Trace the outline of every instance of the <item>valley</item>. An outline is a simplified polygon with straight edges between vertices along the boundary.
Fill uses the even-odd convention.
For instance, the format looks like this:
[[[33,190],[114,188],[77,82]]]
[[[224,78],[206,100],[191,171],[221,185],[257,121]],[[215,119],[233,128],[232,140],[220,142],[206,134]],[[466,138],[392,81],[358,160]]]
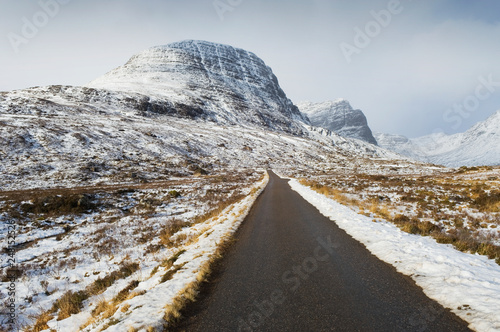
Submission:
[[[476,330],[500,329],[500,324],[491,312],[500,302],[500,294],[494,290],[500,279],[498,167],[478,165],[486,159],[453,154],[443,159],[422,159],[409,140],[373,134],[362,111],[354,109],[346,100],[295,105],[285,94],[271,68],[252,52],[225,45],[192,39],[167,45],[152,47],[133,56],[129,61],[84,86],[52,85],[0,93],[0,239],[3,244],[0,301],[7,307],[13,301],[17,313],[15,326],[4,321],[0,329],[30,331],[166,331],[183,317],[183,308],[197,300],[201,288],[210,280],[213,265],[232,251],[235,233],[252,218],[254,203],[266,196],[268,211],[279,196],[268,182],[279,183],[280,191],[295,198],[280,202],[282,209],[256,219],[276,231],[267,251],[279,242],[285,252],[297,248],[306,235],[286,241],[284,221],[278,216],[296,201],[304,212],[311,209],[291,188],[319,210],[310,221],[306,212],[294,223],[314,229],[320,219],[322,226],[335,234],[345,231],[345,240],[363,254],[339,258],[341,267],[373,255],[407,276],[394,277],[415,280],[425,295],[415,310],[426,307],[458,316]],[[458,139],[471,151],[496,156],[489,142],[497,142],[494,121],[480,124]],[[484,297],[471,297],[472,303],[436,296],[432,287],[445,283],[450,291],[477,283],[482,285],[491,302],[489,307],[483,304]],[[480,266],[486,279],[456,274],[457,266],[433,261],[434,250],[442,260]],[[445,273],[428,286],[427,263]],[[283,256],[275,250],[281,265],[303,257],[303,251]],[[408,320],[390,322],[418,330],[425,315],[416,315],[417,325]],[[371,244],[387,240],[386,233],[394,237],[382,253]],[[470,167],[448,168],[457,155]],[[481,151],[475,148],[486,135],[490,139]],[[435,316],[423,325],[441,324]],[[411,242],[410,257],[401,249]],[[396,260],[387,259],[387,251],[397,256]],[[291,179],[289,185],[278,177]],[[325,319],[324,327],[333,324]]]

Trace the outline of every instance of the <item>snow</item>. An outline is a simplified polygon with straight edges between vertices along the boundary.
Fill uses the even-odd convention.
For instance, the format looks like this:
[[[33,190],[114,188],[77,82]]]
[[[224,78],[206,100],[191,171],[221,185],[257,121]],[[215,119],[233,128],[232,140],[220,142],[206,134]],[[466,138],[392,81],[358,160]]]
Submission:
[[[417,163],[409,162],[402,156],[359,140],[346,138],[328,130],[296,123],[303,135],[299,136],[277,130],[271,131],[265,127],[233,126],[226,122],[216,122],[181,118],[167,115],[145,114],[134,105],[143,101],[144,96],[131,93],[123,93],[64,86],[58,86],[16,91],[6,94],[8,100],[0,103],[0,155],[5,156],[0,170],[5,176],[0,179],[0,190],[18,190],[27,188],[68,187],[87,185],[137,182],[141,180],[159,180],[167,178],[166,170],[172,173],[185,173],[185,164],[195,161],[202,167],[241,166],[253,168],[268,164],[272,167],[283,165],[320,170],[327,167],[353,168],[353,163],[369,172],[377,169],[371,164],[379,164],[380,159],[395,160],[391,164],[400,163],[407,172],[420,172],[423,168]],[[359,162],[362,158],[377,159],[377,161]],[[65,100],[65,105],[48,103]],[[39,98],[46,101],[42,104],[38,103]],[[97,164],[99,171],[92,171]]]
[[[237,229],[248,213],[254,202],[267,185],[268,175],[253,187],[256,191],[224,210],[220,215],[209,220],[202,225],[195,226],[209,230],[195,243],[183,248],[184,252],[180,255],[174,265],[183,267],[170,280],[163,283],[159,282],[164,271],[160,271],[140,283],[137,290],[146,290],[145,294],[137,296],[121,304],[120,309],[126,305],[131,306],[125,312],[118,310],[110,319],[119,322],[106,329],[106,331],[113,332],[125,331],[132,327],[139,331],[144,331],[150,327],[155,327],[158,331],[162,330],[164,323],[165,307],[173,302],[174,298],[186,288],[191,283],[195,281],[203,265],[211,259],[220,243],[228,236],[232,235]],[[53,321],[48,325],[58,330],[67,332],[76,331],[89,317],[88,310],[61,322]],[[82,331],[99,331],[110,320],[105,320],[89,326]],[[100,296],[105,296],[109,293],[113,293],[113,288]],[[140,271],[136,274],[148,275],[144,271]],[[121,287],[113,287],[119,289]]]
[[[199,108],[202,104],[204,113],[219,122],[236,123],[242,125],[260,125],[300,134],[301,128],[294,120],[307,121],[286,96],[277,83],[278,82],[272,71],[262,60],[252,53],[231,46],[194,40],[187,40],[180,42],[150,48],[135,55],[124,65],[89,83],[88,87],[117,91],[138,93],[187,105],[194,105]]]
[[[124,185],[98,190],[94,197],[98,209],[92,212],[49,215],[27,215],[17,217],[9,212],[8,205],[18,210],[20,202],[26,204],[30,201],[23,195],[11,197],[7,195],[0,200],[0,210],[5,211],[0,214],[0,229],[6,230],[0,239],[6,241],[7,221],[15,221],[17,234],[16,261],[24,272],[15,285],[18,309],[18,328],[32,325],[38,314],[49,308],[68,291],[76,292],[85,290],[99,278],[103,278],[120,269],[123,263],[140,262],[140,269],[128,278],[118,280],[101,294],[84,302],[81,313],[61,321],[53,320],[50,324],[58,331],[72,331],[68,326],[80,326],[90,317],[90,313],[100,299],[112,299],[133,280],[142,281],[137,290],[148,290],[155,286],[160,275],[148,278],[154,270],[191,240],[209,233],[212,227],[217,228],[219,219],[192,225],[195,219],[212,210],[214,205],[233,196],[249,196],[262,173],[234,169],[229,171],[201,177],[189,177],[139,185]],[[173,235],[185,233],[189,236],[172,246],[161,242],[161,233],[174,220],[185,223],[186,227]],[[6,300],[7,281],[0,283],[2,301]],[[7,262],[7,252],[0,254],[3,269]],[[69,189],[54,189],[50,192],[64,195]],[[40,198],[51,193],[43,190],[35,191]],[[179,192],[181,196],[171,197],[171,191]],[[238,215],[237,204],[229,214],[233,212]],[[210,239],[217,240],[214,233]]]
[[[418,160],[452,167],[489,165],[491,166],[500,165],[500,130],[500,111],[497,111],[484,121],[478,123],[465,132],[451,135],[447,135],[443,133],[436,133],[421,137],[410,139],[400,135],[394,135],[377,133],[375,136],[380,146],[385,148]]]
[[[450,245],[438,244],[434,239],[406,233],[397,228],[394,224],[384,221],[374,222],[372,218],[361,215],[350,209],[300,184],[292,178],[289,185],[324,215],[329,218],[354,238],[364,244],[368,250],[382,260],[396,267],[399,272],[412,277],[428,296],[441,304],[469,323],[471,328],[478,331],[500,331],[500,266],[483,256],[464,253],[457,251]]]
[[[371,174],[433,174],[441,170],[416,162],[360,140],[345,138],[331,131],[307,125],[307,121],[282,91],[271,69],[252,53],[228,46],[198,41],[186,41],[149,49],[131,58],[129,62],[92,82],[86,87],[58,86],[39,87],[0,93],[0,173],[0,209],[8,211],[9,197],[34,192],[45,196],[44,188],[59,193],[74,190],[97,190],[105,206],[97,211],[78,215],[41,219],[27,215],[17,219],[6,212],[0,213],[0,230],[5,230],[9,217],[19,222],[19,239],[22,245],[17,252],[19,263],[27,272],[20,279],[18,293],[21,324],[31,324],[38,313],[51,307],[65,292],[83,290],[97,279],[116,272],[122,262],[140,262],[140,270],[127,278],[117,281],[96,298],[84,301],[81,313],[60,321],[54,319],[48,324],[58,331],[71,331],[85,322],[99,299],[112,299],[133,280],[141,281],[137,289],[147,292],[121,303],[113,318],[119,323],[109,328],[124,331],[130,326],[145,328],[147,324],[160,327],[165,307],[196,275],[223,237],[236,229],[253,201],[255,193],[226,211],[225,215],[179,231],[197,237],[197,242],[183,241],[178,249],[160,245],[161,231],[174,219],[185,221],[203,215],[210,207],[209,202],[200,199],[210,190],[228,195],[214,195],[222,201],[233,193],[248,195],[254,172],[263,168],[275,168],[282,173],[293,171],[308,173],[331,171],[342,173],[355,171]],[[180,268],[170,281],[158,283],[168,270],[159,263],[180,251],[185,250],[175,263]],[[248,175],[235,183],[210,181],[229,177],[234,173]],[[149,211],[142,203],[143,199],[161,201]],[[169,199],[168,190],[183,191],[181,198]],[[103,328],[104,321],[88,327],[88,331]],[[210,174],[205,177],[194,176],[201,168]],[[116,194],[117,189],[132,189],[132,193]],[[19,208],[18,201],[14,199],[15,210]],[[72,226],[68,233],[64,227]],[[122,312],[125,305],[131,306]]]

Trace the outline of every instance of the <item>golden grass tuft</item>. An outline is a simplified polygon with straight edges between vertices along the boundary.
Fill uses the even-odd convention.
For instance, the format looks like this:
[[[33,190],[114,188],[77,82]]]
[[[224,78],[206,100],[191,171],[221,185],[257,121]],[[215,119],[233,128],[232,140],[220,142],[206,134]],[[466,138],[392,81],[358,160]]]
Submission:
[[[172,323],[178,320],[181,316],[180,310],[184,307],[184,303],[180,297],[176,297],[173,301],[173,302],[165,306],[164,320],[168,323]]]
[[[102,313],[108,310],[111,306],[111,304],[107,301],[103,299],[101,300],[100,300],[92,312],[93,317],[94,316],[98,316]]]
[[[146,290],[142,290],[140,291],[135,291],[130,293],[127,299],[128,300],[135,298],[136,296],[140,296],[146,294],[147,292]]]
[[[223,254],[233,242],[232,234],[226,234],[221,240],[215,251],[208,260],[202,264],[196,276],[196,281],[190,283],[176,295],[172,303],[165,306],[165,310],[164,319],[167,325],[175,324],[182,316],[181,311],[190,303],[195,302],[202,283],[206,281],[211,273],[213,264],[221,258]]]
[[[196,276],[196,281],[201,284],[203,282],[206,280],[208,275],[210,275],[211,271],[211,262],[209,261],[207,262],[206,262],[201,266],[200,270]]]
[[[114,315],[118,308],[118,307],[115,303],[109,302],[103,299],[98,302],[98,303],[91,313],[93,315],[80,327],[80,331],[91,325],[101,320],[110,318]]]
[[[73,314],[79,313],[82,306],[82,302],[88,298],[89,296],[85,291],[81,291],[77,292],[68,291],[57,301],[54,304],[52,310],[54,311],[58,311],[58,315],[57,320],[61,320],[65,319],[69,317]]]
[[[29,331],[32,332],[39,332],[50,328],[47,324],[47,323],[54,318],[50,312],[49,311],[45,311],[38,315],[38,316],[36,321],[34,325]]]
[[[131,306],[127,303],[128,304],[123,305],[122,309],[121,307],[121,312],[125,312],[124,313],[128,311],[130,307]]]

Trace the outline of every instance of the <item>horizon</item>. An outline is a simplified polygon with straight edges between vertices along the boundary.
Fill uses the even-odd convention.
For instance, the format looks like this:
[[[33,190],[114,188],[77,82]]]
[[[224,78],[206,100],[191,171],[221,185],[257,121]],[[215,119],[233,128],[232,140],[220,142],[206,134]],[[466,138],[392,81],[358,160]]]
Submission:
[[[495,15],[500,5],[492,0],[476,2],[446,0],[413,2],[409,0],[361,1],[346,3],[339,1],[278,1],[271,3],[263,1],[197,1],[186,4],[170,1],[108,1],[44,0],[28,3],[5,0],[1,2],[0,23],[4,36],[0,45],[2,79],[0,92],[56,84],[81,86],[124,64],[131,56],[150,47],[191,39],[227,44],[253,52],[271,67],[285,93],[296,104],[303,101],[320,102],[342,98],[348,100],[353,108],[364,111],[372,131],[416,137],[441,132],[452,134],[465,131],[478,122],[483,121],[500,109],[500,69],[496,64],[500,49],[494,42],[500,35],[500,21]]]

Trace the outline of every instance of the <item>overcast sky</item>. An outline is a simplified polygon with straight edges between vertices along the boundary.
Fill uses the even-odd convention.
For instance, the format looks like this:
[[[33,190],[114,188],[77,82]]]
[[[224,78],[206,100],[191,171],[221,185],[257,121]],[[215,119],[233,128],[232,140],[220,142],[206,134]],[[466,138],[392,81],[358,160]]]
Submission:
[[[124,63],[134,54],[148,47],[188,39],[199,39],[228,44],[254,52],[272,68],[285,92],[295,102],[308,100],[317,102],[339,98],[349,99],[353,107],[364,110],[372,130],[415,137],[438,131],[452,133],[464,131],[478,121],[484,120],[500,108],[500,0],[369,0],[363,1],[331,0],[65,0],[0,0],[0,91],[52,84],[82,85]]]

